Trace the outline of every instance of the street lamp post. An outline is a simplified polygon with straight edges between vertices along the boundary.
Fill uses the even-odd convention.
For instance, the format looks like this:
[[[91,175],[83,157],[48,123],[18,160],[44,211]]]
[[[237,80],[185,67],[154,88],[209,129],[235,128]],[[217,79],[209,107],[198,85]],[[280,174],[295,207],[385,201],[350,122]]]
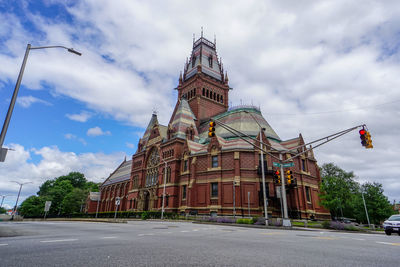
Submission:
[[[164,178],[163,189],[162,206],[161,219],[162,221],[164,217],[165,205],[165,194],[166,188],[167,172],[167,162],[162,159],[165,165],[164,172]]]
[[[99,190],[99,194],[97,203],[96,214],[95,218],[97,219],[98,217],[99,204],[101,197],[101,190]]]
[[[10,195],[1,195],[2,199],[1,203],[0,208],[3,206],[4,198]]]
[[[20,186],[16,202],[12,216],[11,220],[15,219],[14,218],[14,216],[17,210],[17,207],[20,194],[22,187],[25,184],[31,183],[33,182],[28,182],[22,183],[15,181],[11,181],[14,182],[20,185]]]
[[[13,109],[15,105],[18,93],[22,79],[26,64],[30,49],[31,50],[37,49],[56,48],[63,48],[67,50],[68,52],[73,53],[80,56],[82,55],[81,53],[76,51],[72,48],[68,48],[64,46],[50,46],[36,47],[32,47],[31,44],[27,44],[27,48],[26,49],[25,54],[22,65],[20,70],[15,88],[13,94],[7,114],[3,125],[0,137],[0,162],[4,162],[7,154],[8,149],[7,148],[3,148],[4,141],[9,124],[13,110]]]

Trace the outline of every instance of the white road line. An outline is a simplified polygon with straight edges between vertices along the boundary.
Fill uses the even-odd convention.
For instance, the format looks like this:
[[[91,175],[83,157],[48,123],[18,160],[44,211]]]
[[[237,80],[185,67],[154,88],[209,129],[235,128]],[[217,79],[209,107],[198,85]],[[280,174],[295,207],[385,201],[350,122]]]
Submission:
[[[382,242],[376,241],[376,243],[383,244],[387,245],[400,246],[400,243],[394,243],[386,242]]]
[[[0,245],[1,246],[7,246],[8,244],[3,243],[1,244]]]
[[[194,229],[191,231],[200,231],[198,229]]]
[[[364,241],[366,239],[358,238],[350,238],[354,240]]]
[[[138,236],[151,236],[155,235],[151,233],[149,234],[138,234]]]
[[[45,243],[60,242],[67,242],[76,241],[79,239],[65,239],[61,240],[43,240],[39,242]]]
[[[182,230],[184,231],[179,231],[183,233],[186,232],[190,232],[186,230]]]
[[[114,236],[110,236],[108,237],[102,237],[102,239],[111,239],[118,238]]]
[[[162,232],[159,234],[172,234],[172,232]]]

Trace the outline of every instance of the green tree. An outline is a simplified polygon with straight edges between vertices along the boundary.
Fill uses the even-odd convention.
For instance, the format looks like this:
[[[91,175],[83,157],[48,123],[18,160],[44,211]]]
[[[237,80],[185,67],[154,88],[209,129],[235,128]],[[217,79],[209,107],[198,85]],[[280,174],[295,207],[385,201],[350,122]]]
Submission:
[[[321,187],[321,203],[325,208],[329,209],[332,217],[353,217],[354,205],[354,198],[359,189],[359,185],[354,179],[355,177],[353,172],[347,172],[332,163],[322,164],[321,171],[322,180]]]
[[[44,197],[34,196],[30,196],[22,202],[22,203],[18,210],[21,214],[22,215],[26,217],[38,217],[43,216],[44,212],[44,208],[46,199]]]
[[[61,204],[62,208],[62,214],[68,214],[77,213],[81,211],[81,207],[85,204],[86,199],[88,195],[87,191],[79,188],[75,188],[65,196]]]
[[[6,213],[7,210],[5,208],[1,207],[0,208],[0,214],[2,214]]]
[[[364,204],[362,199],[361,190],[364,194],[364,197],[370,221],[370,223],[375,224],[380,224],[384,220],[390,216],[394,212],[390,203],[387,198],[383,193],[382,184],[374,182],[375,183],[367,183],[361,186],[360,191],[357,195],[357,198],[355,206],[355,218],[361,222],[367,223],[367,219]]]

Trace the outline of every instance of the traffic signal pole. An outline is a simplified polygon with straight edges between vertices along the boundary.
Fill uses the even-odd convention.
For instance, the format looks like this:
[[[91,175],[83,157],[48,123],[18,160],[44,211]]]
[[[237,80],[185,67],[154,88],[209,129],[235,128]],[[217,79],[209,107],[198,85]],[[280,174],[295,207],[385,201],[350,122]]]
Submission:
[[[255,138],[239,131],[229,126],[217,119],[212,119],[213,122],[218,125],[227,130],[251,145],[256,148],[272,157],[279,161],[279,164],[281,176],[281,187],[282,191],[281,193],[283,208],[283,226],[291,226],[290,220],[288,217],[288,213],[286,193],[284,171],[283,171],[285,163],[292,162],[294,158],[296,158],[318,147],[342,136],[356,129],[361,127],[366,128],[365,124],[355,126],[345,130],[335,133],[313,141],[306,144],[295,147],[289,150],[278,150],[267,144],[263,143],[261,137],[259,141]],[[302,151],[284,160],[282,155],[285,153],[292,153],[302,147]],[[269,147],[269,149],[279,154],[279,158],[264,149],[263,146]],[[318,142],[322,142],[312,147],[311,145]],[[253,143],[245,138],[253,139]],[[308,145],[310,145],[310,149],[304,149]],[[255,142],[260,142],[259,147]],[[262,183],[265,184],[265,176]],[[254,120],[258,123],[253,116],[252,116]],[[372,144],[372,141],[368,141],[371,143]],[[371,147],[366,148],[372,148],[371,144]]]

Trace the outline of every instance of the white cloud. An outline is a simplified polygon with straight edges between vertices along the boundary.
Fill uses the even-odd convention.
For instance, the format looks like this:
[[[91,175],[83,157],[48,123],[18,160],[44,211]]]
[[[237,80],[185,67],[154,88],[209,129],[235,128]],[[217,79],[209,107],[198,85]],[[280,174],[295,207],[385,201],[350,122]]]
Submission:
[[[89,136],[95,137],[96,136],[107,135],[111,135],[111,132],[109,131],[104,131],[99,127],[98,126],[88,129],[87,134]]]
[[[43,182],[50,179],[76,171],[83,173],[88,181],[100,182],[104,181],[115,168],[124,160],[125,154],[121,152],[117,152],[112,154],[96,153],[84,153],[78,154],[71,152],[60,151],[56,146],[27,150],[22,146],[18,144],[11,144],[7,145],[15,151],[9,151],[5,162],[1,163],[0,168],[0,193],[12,196],[5,198],[15,202],[15,197],[18,192],[19,187],[16,183],[10,182],[14,180],[21,182],[32,182],[32,184],[25,184],[21,193],[20,203],[27,197],[36,193]],[[39,161],[36,163],[31,162],[31,155],[35,155],[35,157],[39,157]]]
[[[127,142],[126,141],[126,146],[129,148],[133,149],[135,146],[134,144]]]
[[[81,143],[86,146],[87,144],[86,140],[82,138],[76,136],[76,135],[69,133],[68,133],[64,135],[64,138],[68,140],[76,140],[80,142]]]
[[[168,124],[176,99],[175,88],[186,57],[191,53],[193,32],[199,37],[200,26],[204,26],[204,36],[211,40],[216,32],[218,55],[223,57],[224,67],[227,71],[231,88],[229,104],[250,103],[261,106],[262,112],[270,124],[283,139],[295,137],[300,131],[308,141],[366,122],[372,134],[374,150],[366,150],[361,147],[356,131],[315,150],[319,164],[332,161],[349,171],[353,170],[362,179],[374,180],[383,183],[385,191],[391,198],[400,199],[400,186],[394,182],[400,169],[396,155],[400,154],[400,145],[397,141],[400,130],[400,112],[396,101],[400,99],[400,55],[398,45],[398,33],[400,29],[400,5],[395,1],[316,1],[307,3],[296,1],[203,1],[204,12],[199,12],[198,3],[188,1],[184,5],[175,1],[121,1],[117,3],[103,0],[93,1],[88,0],[68,5],[67,10],[73,18],[72,26],[59,19],[49,19],[27,13],[25,18],[42,32],[37,36],[25,29],[19,18],[13,15],[0,13],[0,21],[4,21],[0,33],[5,41],[0,50],[0,61],[9,67],[0,69],[0,82],[15,80],[27,39],[34,39],[41,43],[62,43],[83,52],[82,58],[58,49],[31,51],[23,82],[30,89],[40,89],[42,80],[53,86],[53,93],[72,98],[85,104],[87,108],[110,116],[117,120],[144,128],[150,119],[153,108],[160,110],[159,123]],[[93,131],[104,135],[100,128]]]
[[[49,106],[53,105],[49,102],[32,96],[21,96],[17,98],[17,103],[21,106],[25,108],[29,108],[32,104],[37,103],[44,104],[48,106]]]
[[[89,112],[85,111],[80,112],[82,113],[76,114],[66,114],[66,117],[72,120],[80,122],[85,122],[93,116],[93,114]]]

